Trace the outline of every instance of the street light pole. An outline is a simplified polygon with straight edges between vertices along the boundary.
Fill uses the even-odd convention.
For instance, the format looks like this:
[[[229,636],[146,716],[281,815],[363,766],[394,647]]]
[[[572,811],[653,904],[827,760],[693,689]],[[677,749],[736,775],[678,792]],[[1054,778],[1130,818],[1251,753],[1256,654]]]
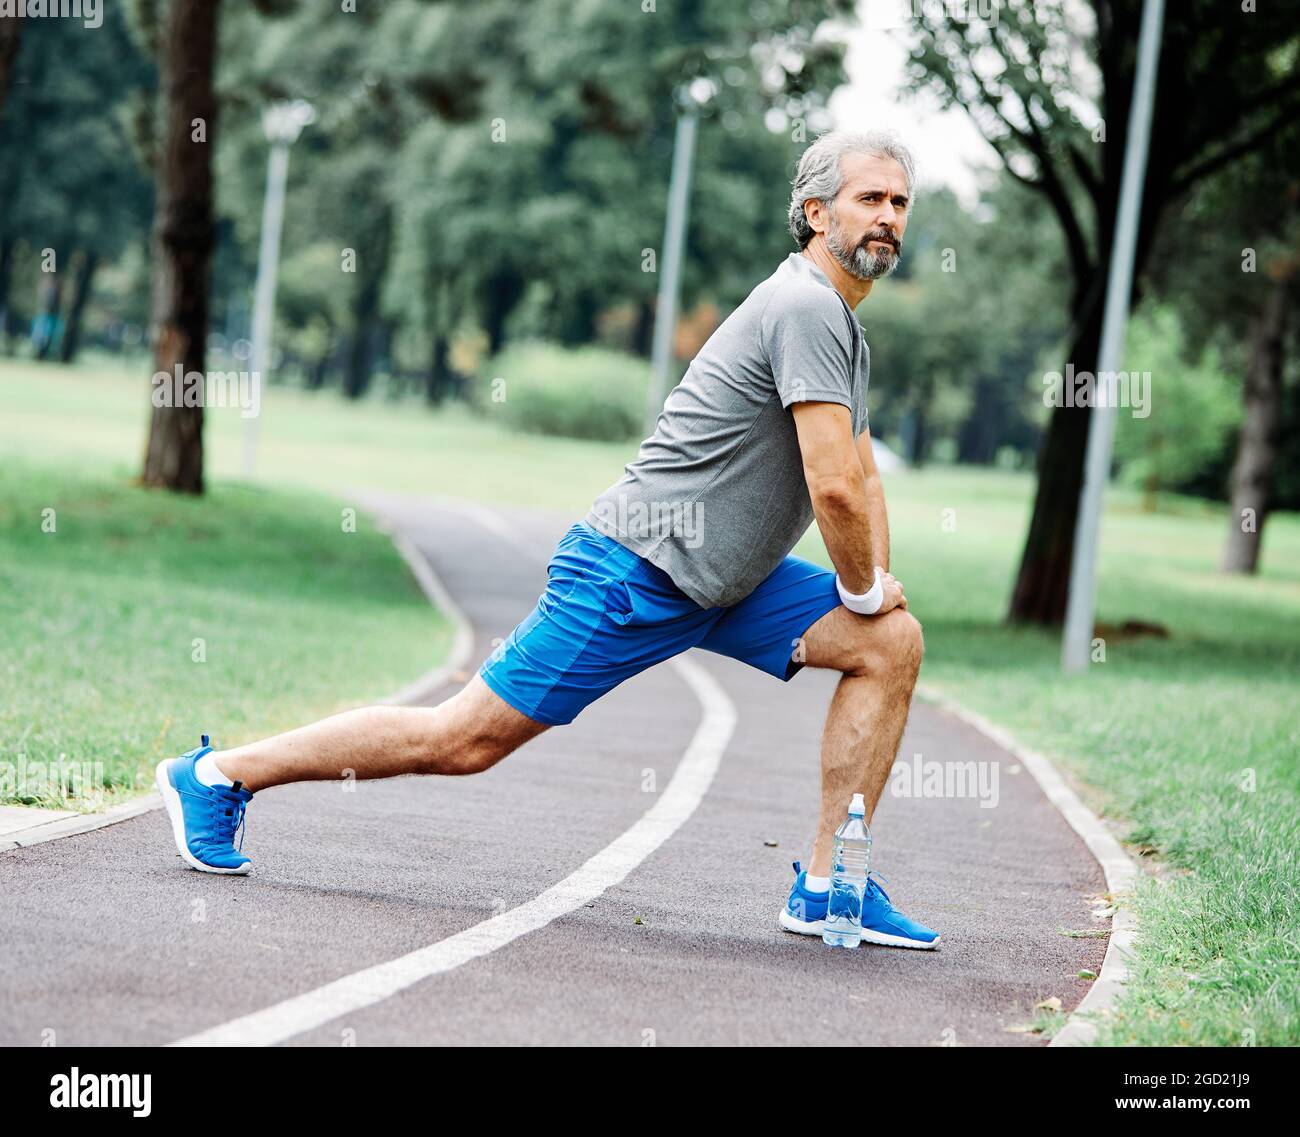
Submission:
[[[270,363],[276,282],[288,171],[289,149],[304,127],[315,120],[315,109],[303,100],[272,104],[262,115],[264,131],[270,145],[253,313],[250,382],[255,389],[255,407],[261,408],[261,385]],[[245,478],[251,478],[255,472],[258,437],[258,415],[245,419],[243,470]]]
[[[684,95],[676,124],[667,213],[666,217],[652,348],[652,364],[646,412],[648,436],[653,431],[669,389],[673,339],[679,298],[686,225],[689,211],[689,193],[698,121],[697,106],[689,95]]]
[[[1080,672],[1088,668],[1095,618],[1097,550],[1103,493],[1111,465],[1117,411],[1102,394],[1101,375],[1117,372],[1123,354],[1132,284],[1134,256],[1148,152],[1164,6],[1164,0],[1145,0],[1140,29],[1136,78],[1130,111],[1117,219],[1109,268],[1100,350],[1095,373],[1084,482],[1076,524],[1066,618],[1062,646],[1062,667],[1065,672]]]

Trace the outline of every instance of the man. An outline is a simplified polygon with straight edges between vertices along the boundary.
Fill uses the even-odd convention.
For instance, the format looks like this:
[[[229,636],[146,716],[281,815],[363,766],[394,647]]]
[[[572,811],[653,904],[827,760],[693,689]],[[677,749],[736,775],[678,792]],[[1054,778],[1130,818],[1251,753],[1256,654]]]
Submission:
[[[625,474],[558,543],[540,602],[462,691],[435,708],[372,707],[350,711],[276,737],[219,753],[204,745],[157,768],[178,848],[192,868],[244,874],[251,863],[232,843],[253,791],[294,781],[333,779],[349,768],[360,778],[482,772],[550,726],[569,723],[583,708],[627,678],[692,646],[727,655],[788,681],[805,665],[841,673],[822,734],[822,812],[808,870],[797,874],[779,924],[792,932],[820,935],[826,910],[833,835],[856,792],[875,808],[897,752],[921,659],[923,638],[899,583],[890,573],[885,500],[872,454],[865,402],[870,358],[854,309],[897,263],[913,195],[913,161],[908,151],[887,134],[832,133],[819,138],[800,159],[789,212],[790,231],[800,247],[731,314],[699,352]],[[901,914],[871,879],[863,904],[864,941],[926,950],[938,946],[939,934]],[[788,555],[815,516],[835,572]]]

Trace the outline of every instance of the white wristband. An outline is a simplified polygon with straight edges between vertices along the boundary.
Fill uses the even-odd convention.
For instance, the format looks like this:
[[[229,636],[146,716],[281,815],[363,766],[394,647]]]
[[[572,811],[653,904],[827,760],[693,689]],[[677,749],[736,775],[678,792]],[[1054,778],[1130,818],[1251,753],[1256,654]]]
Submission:
[[[876,567],[874,583],[869,591],[863,594],[855,594],[846,590],[837,573],[836,580],[837,591],[844,606],[857,613],[865,615],[873,615],[879,611],[884,599],[881,567]]]

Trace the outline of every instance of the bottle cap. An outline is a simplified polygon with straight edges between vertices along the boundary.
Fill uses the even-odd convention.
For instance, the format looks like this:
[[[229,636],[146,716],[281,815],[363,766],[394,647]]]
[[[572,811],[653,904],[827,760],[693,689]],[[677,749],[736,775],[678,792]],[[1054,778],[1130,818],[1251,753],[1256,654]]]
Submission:
[[[865,816],[865,807],[864,798],[861,793],[854,794],[848,811],[850,816]]]

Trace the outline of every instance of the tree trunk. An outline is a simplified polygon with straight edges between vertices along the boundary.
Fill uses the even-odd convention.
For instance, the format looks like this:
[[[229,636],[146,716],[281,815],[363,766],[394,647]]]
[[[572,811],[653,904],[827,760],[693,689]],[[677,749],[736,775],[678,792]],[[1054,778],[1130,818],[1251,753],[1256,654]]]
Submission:
[[[324,386],[330,365],[335,354],[336,348],[332,328],[326,346],[312,363],[308,371],[308,390],[319,390]]]
[[[1064,620],[1071,568],[1074,536],[1083,477],[1091,413],[1089,408],[1060,406],[1053,408],[1038,459],[1037,490],[1030,525],[1014,590],[1008,619],[1012,622],[1058,625]],[[1098,358],[1103,304],[1096,302],[1088,306],[1084,322],[1076,336],[1068,357],[1078,369],[1094,371]]]
[[[368,388],[371,380],[374,351],[375,330],[367,315],[359,311],[355,314],[357,322],[350,337],[343,383],[343,392],[347,398],[359,398]],[[364,307],[367,313],[373,312],[373,305],[363,300],[359,307]]]
[[[359,398],[369,387],[381,328],[377,325],[383,281],[386,274],[391,242],[391,214],[386,208],[371,231],[365,247],[368,255],[361,261],[362,273],[352,305],[352,325],[343,378],[343,392],[347,398]]]
[[[8,331],[8,301],[11,287],[14,255],[17,244],[17,238],[8,235],[0,237],[0,340],[6,339]]]
[[[212,148],[215,143],[217,105],[213,87],[219,0],[172,0],[167,7],[159,53],[160,86],[165,98],[163,132],[158,151],[154,224],[152,326],[155,373],[204,375],[209,312],[209,276],[214,237],[212,202]],[[154,406],[142,480],[145,485],[198,494],[203,492],[203,406]],[[203,141],[193,140],[196,119],[204,123]]]
[[[22,18],[16,15],[0,19],[0,114],[2,114],[10,84],[22,29]]]
[[[523,293],[524,287],[522,280],[512,272],[501,271],[496,273],[486,282],[485,313],[484,323],[488,339],[488,352],[490,357],[496,355],[504,345],[504,329],[507,318],[512,313]]]
[[[957,443],[957,460],[960,465],[990,465],[997,456],[998,445],[1012,412],[1002,381],[989,376],[982,376],[976,381],[971,411],[958,430]]]
[[[440,405],[445,398],[451,385],[449,366],[450,342],[446,335],[437,332],[433,339],[433,347],[429,369],[426,378],[426,401],[431,405]]]
[[[1231,509],[1229,533],[1222,566],[1225,572],[1248,574],[1257,570],[1260,543],[1274,476],[1277,436],[1281,410],[1284,352],[1284,330],[1290,281],[1285,275],[1275,281],[1264,305],[1252,321],[1250,353],[1244,387],[1244,416],[1240,433],[1238,453],[1231,479]]]
[[[927,417],[927,411],[924,403],[917,403],[913,409],[913,428],[909,458],[911,465],[915,468],[919,468],[924,465],[929,443]]]
[[[99,256],[94,252],[86,252],[81,259],[75,278],[73,296],[64,332],[60,350],[60,358],[63,363],[69,364],[74,361],[79,345],[84,310],[89,298],[94,276],[98,266]]]
[[[643,297],[636,304],[636,316],[632,336],[631,350],[637,355],[646,359],[650,359],[652,347],[655,305],[651,297]]]

